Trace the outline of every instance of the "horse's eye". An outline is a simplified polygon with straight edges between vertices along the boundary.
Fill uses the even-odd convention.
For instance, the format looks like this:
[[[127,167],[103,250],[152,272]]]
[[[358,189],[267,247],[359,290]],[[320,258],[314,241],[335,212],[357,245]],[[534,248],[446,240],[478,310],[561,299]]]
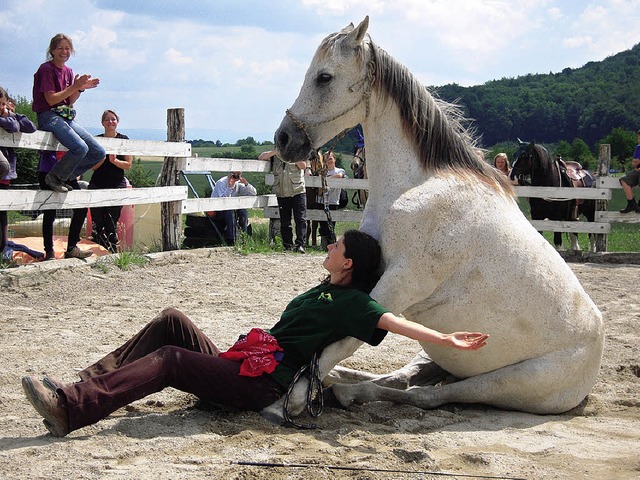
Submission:
[[[327,73],[320,73],[317,78],[318,85],[319,84],[324,84],[329,83],[332,79],[333,78],[331,74]]]

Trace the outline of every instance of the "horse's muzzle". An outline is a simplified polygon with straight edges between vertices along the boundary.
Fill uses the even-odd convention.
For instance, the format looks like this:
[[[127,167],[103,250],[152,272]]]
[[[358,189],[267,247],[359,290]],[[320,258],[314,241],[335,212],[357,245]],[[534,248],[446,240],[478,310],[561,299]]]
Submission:
[[[278,156],[281,160],[291,163],[299,161],[305,161],[308,157],[311,150],[312,150],[310,141],[304,130],[295,125],[293,121],[289,116],[285,116],[275,134],[274,140]]]

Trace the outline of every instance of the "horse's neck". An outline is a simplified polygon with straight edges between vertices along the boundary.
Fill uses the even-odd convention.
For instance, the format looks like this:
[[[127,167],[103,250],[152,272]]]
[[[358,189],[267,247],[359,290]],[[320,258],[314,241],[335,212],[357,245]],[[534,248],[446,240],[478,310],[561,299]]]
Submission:
[[[549,159],[546,168],[543,164],[544,160],[538,158],[534,166],[532,174],[532,184],[539,186],[552,186],[556,187],[561,186],[561,180],[558,168],[558,166],[554,160]]]
[[[426,177],[425,173],[419,162],[417,148],[406,135],[400,123],[400,118],[397,109],[387,108],[384,115],[378,115],[362,123],[365,137],[367,170],[370,186],[370,194],[375,195],[382,192],[392,194],[405,191],[410,188],[423,182]]]

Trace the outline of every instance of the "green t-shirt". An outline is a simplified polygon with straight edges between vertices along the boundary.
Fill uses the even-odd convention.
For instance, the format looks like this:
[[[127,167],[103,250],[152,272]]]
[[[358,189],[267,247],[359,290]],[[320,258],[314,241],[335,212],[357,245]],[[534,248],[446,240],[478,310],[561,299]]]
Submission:
[[[382,341],[387,332],[376,327],[381,316],[388,311],[364,292],[351,288],[327,284],[317,286],[293,299],[288,305],[281,316],[280,321],[269,330],[284,350],[284,358],[272,374],[273,379],[286,388],[301,366],[309,363],[314,352],[320,352],[330,344],[347,337],[354,337],[374,346]]]

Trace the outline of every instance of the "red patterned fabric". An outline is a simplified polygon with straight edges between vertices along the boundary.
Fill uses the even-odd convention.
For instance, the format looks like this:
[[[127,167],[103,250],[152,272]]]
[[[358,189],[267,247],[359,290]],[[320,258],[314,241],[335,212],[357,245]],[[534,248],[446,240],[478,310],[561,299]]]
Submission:
[[[247,335],[241,338],[227,351],[220,354],[219,357],[235,361],[242,361],[239,374],[244,376],[255,377],[259,376],[265,373],[269,374],[273,372],[278,364],[282,354],[276,353],[284,351],[278,344],[276,338],[259,328],[253,328]]]

